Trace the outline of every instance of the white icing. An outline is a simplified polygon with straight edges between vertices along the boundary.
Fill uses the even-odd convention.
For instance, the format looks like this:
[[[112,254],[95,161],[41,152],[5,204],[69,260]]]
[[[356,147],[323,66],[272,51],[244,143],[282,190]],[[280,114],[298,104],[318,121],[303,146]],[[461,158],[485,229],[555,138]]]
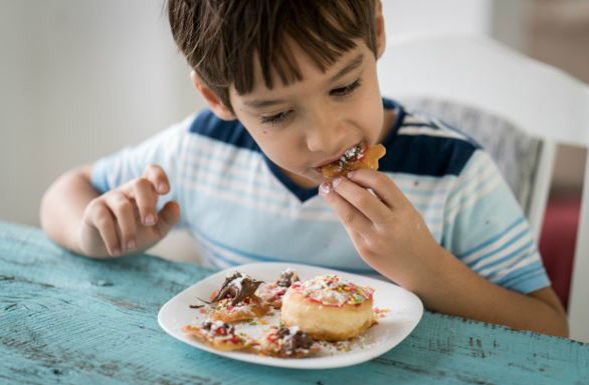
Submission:
[[[305,296],[321,303],[331,305],[341,306],[347,303],[357,304],[369,299],[373,289],[358,286],[343,278],[333,275],[323,275],[305,282],[300,286]]]

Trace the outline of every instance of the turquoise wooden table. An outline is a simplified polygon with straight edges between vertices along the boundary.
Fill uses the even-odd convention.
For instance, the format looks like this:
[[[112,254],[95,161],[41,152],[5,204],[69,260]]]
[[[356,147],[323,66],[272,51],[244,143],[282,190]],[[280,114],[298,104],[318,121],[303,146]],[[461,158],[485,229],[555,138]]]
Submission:
[[[53,244],[39,229],[0,222],[0,384],[240,384],[312,384],[316,385],[343,384],[502,384],[589,384],[589,345],[566,339],[516,331],[498,326],[427,312],[413,333],[393,350],[366,363],[346,368],[325,370],[298,370],[267,367],[235,361],[201,351],[171,338],[158,327],[156,317],[160,306],[180,291],[212,273],[194,265],[175,263],[146,255],[107,261],[92,260],[71,254]]]

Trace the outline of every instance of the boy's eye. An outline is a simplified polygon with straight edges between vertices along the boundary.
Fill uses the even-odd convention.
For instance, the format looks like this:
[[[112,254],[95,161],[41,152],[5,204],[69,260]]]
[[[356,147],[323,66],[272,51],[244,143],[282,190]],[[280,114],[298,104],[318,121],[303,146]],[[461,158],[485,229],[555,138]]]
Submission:
[[[270,116],[262,116],[261,118],[261,122],[263,123],[274,124],[278,124],[282,122],[293,112],[292,110],[288,110],[288,111],[281,112],[277,114]]]
[[[288,119],[294,111],[289,109],[288,111],[284,111],[274,115],[268,116],[261,116],[261,124],[267,124],[276,125],[281,123]],[[349,95],[355,91],[361,84],[361,80],[359,78],[353,82],[349,84],[344,87],[334,89],[330,91],[330,95],[335,96],[341,97]]]
[[[330,93],[331,95],[338,96],[345,96],[350,94],[355,90],[361,85],[361,83],[360,79],[358,79],[344,87],[333,89]]]

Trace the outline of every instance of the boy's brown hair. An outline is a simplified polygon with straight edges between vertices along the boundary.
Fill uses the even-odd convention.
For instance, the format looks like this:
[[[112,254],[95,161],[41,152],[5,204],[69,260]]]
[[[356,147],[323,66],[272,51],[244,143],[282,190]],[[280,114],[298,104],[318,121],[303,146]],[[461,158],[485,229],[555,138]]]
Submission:
[[[343,54],[356,46],[352,39],[362,39],[373,52],[377,54],[375,23],[375,0],[167,0],[167,9],[173,37],[190,65],[206,85],[213,90],[225,107],[232,111],[229,99],[229,86],[233,84],[238,94],[243,95],[252,91],[254,84],[254,59],[258,58],[266,87],[272,89],[274,81],[271,73],[276,73],[283,84],[287,85],[303,79],[289,44],[290,40],[300,46],[322,72]]]

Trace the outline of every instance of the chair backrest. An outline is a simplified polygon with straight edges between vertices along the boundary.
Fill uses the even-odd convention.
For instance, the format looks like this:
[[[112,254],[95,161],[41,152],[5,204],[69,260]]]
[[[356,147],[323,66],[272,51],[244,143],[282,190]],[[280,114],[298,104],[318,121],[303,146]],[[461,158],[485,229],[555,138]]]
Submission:
[[[480,36],[454,36],[418,37],[404,36],[389,40],[386,50],[378,65],[380,85],[383,94],[401,100],[441,100],[475,109],[501,118],[542,142],[528,205],[525,209],[535,234],[539,234],[548,195],[553,166],[556,142],[589,146],[589,87],[559,70],[518,53],[490,39]],[[569,319],[572,337],[589,343],[589,281],[581,276],[581,272],[589,273],[589,167],[586,168],[583,198],[569,303]]]

